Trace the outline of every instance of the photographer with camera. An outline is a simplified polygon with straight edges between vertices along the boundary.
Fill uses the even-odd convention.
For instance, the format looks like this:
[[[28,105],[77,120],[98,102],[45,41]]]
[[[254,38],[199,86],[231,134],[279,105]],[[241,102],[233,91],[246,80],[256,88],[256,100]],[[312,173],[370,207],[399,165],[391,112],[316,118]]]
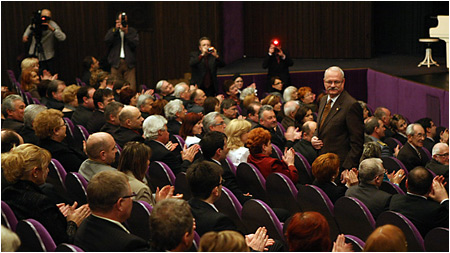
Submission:
[[[66,39],[66,35],[61,29],[58,24],[54,21],[52,19],[51,11],[47,9],[43,9],[37,11],[33,13],[32,22],[26,29],[23,35],[22,41],[25,43],[29,42],[31,36],[31,44],[28,51],[28,55],[37,57],[39,60],[39,67],[40,65],[39,73],[42,74],[43,70],[47,70],[51,73],[55,73],[54,64],[54,60],[55,52],[54,47],[55,39],[59,41],[63,41]]]
[[[291,85],[290,77],[289,72],[289,67],[293,65],[293,61],[289,56],[287,52],[282,50],[280,41],[276,39],[271,40],[268,53],[264,60],[262,66],[264,69],[268,68],[267,84],[268,83],[267,87],[270,87],[269,83],[272,77],[279,77],[283,82],[283,87],[287,87]]]
[[[109,48],[108,58],[108,62],[111,66],[111,74],[117,77],[125,80],[130,83],[130,88],[136,91],[136,73],[135,69],[136,61],[136,48],[139,43],[139,36],[136,29],[128,26],[128,17],[125,12],[121,12],[116,16],[115,27],[109,29],[105,36],[104,40]]]
[[[199,39],[199,51],[191,52],[190,57],[189,63],[191,68],[191,76],[190,85],[197,85],[198,88],[203,90],[207,96],[216,96],[218,91],[217,74],[217,68],[225,66],[224,62],[219,56],[216,49],[211,46],[211,41],[208,37],[203,37]]]

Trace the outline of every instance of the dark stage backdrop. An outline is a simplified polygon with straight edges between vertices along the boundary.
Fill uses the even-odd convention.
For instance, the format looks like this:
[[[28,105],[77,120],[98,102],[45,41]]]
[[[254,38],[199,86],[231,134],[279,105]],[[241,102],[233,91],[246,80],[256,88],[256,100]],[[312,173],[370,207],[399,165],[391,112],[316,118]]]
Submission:
[[[21,40],[23,32],[29,23],[32,12],[44,8],[50,9],[54,19],[67,35],[66,41],[57,43],[57,64],[60,78],[69,84],[82,74],[82,59],[89,54],[101,59],[106,56],[107,49],[103,41],[106,31],[114,25],[115,14],[120,11],[126,11],[130,17],[129,24],[139,30],[140,44],[137,49],[137,82],[153,88],[159,79],[174,79],[183,78],[184,74],[191,71],[188,63],[190,51],[197,49],[198,39],[202,36],[210,37],[213,44],[228,63],[243,57],[265,57],[270,38],[277,37],[294,58],[369,58],[378,53],[424,54],[424,47],[416,40],[425,34],[430,26],[428,19],[435,14],[448,15],[448,1],[438,2],[263,2],[133,2],[124,1],[106,2],[65,2],[61,1],[45,2],[3,2],[1,4],[2,34],[2,67],[1,72],[2,84],[9,84],[6,69],[12,69],[17,75],[20,71],[19,65],[26,49]],[[434,54],[444,53],[441,42]]]

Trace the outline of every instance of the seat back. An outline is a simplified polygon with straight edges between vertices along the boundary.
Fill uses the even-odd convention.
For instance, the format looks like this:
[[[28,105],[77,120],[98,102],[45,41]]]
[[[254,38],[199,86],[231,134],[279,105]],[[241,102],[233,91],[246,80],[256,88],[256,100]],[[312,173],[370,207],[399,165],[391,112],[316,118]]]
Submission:
[[[84,250],[75,245],[72,244],[62,243],[56,247],[55,252],[84,252]]]
[[[381,157],[381,160],[382,158],[384,168],[390,173],[393,171],[398,171],[399,169],[403,169],[405,172],[406,177],[408,173],[408,171],[401,161],[394,157]]]
[[[268,231],[267,232],[270,238],[284,242],[285,240],[283,233],[283,227],[279,220],[271,208],[264,202],[260,200],[256,199],[251,199],[246,201],[243,207],[242,212],[242,220],[248,231],[254,232],[260,227],[265,226]]]
[[[152,191],[152,192],[156,192],[156,188],[159,187],[160,189],[166,185],[174,185],[175,181],[175,176],[172,171],[165,163],[157,161],[152,161],[147,172],[149,180],[149,185]]]
[[[405,195],[404,191],[398,186],[388,181],[383,181],[380,187],[378,188],[381,190],[391,194],[400,194]]]
[[[287,131],[286,130],[280,122],[277,122],[277,125],[280,129],[283,135],[285,135],[283,134]]]
[[[72,200],[77,201],[79,206],[80,206],[87,203],[87,191],[86,191],[88,183],[86,179],[80,174],[76,172],[71,172],[66,175],[65,184],[65,186],[67,190],[68,195]]]
[[[185,145],[185,141],[181,136],[177,135],[173,135],[177,140],[182,150],[184,146]]]
[[[297,169],[299,177],[299,183],[303,185],[310,184],[312,184],[314,177],[312,174],[311,166],[307,160],[303,155],[298,152],[295,152],[295,158],[294,162],[295,166]]]
[[[67,176],[67,172],[66,171],[60,162],[56,159],[52,158],[50,163],[52,166],[54,170],[53,173],[55,173],[55,176],[59,179],[62,184],[64,184],[66,176]],[[49,172],[49,176],[51,173],[53,172]]]
[[[351,197],[343,196],[336,201],[334,207],[334,211],[335,219],[342,233],[356,236],[360,238],[365,241],[375,228],[375,221],[372,215],[367,207],[359,200],[355,198]]]
[[[267,177],[266,184],[266,189],[267,195],[271,202],[273,208],[282,208],[288,210],[291,215],[297,212],[302,211],[296,200],[298,192],[297,188],[295,186],[291,180],[285,175],[281,173],[272,173]]]
[[[426,154],[429,160],[433,159],[432,158],[432,156],[430,152],[427,148],[423,147],[422,148],[422,149]]]
[[[1,202],[1,224],[2,224],[12,231],[15,232],[18,221],[15,215],[12,210],[6,202],[2,201]]]
[[[194,232],[194,236],[193,243],[189,251],[190,252],[197,252],[199,247],[200,239],[201,239],[199,235],[195,230]]]
[[[10,78],[11,83],[13,83],[17,82],[15,75],[13,70],[6,70],[8,74],[9,80]]]
[[[16,232],[19,237],[21,241],[21,245],[18,251],[30,251],[34,252],[51,251],[55,251],[56,247],[55,243],[51,236],[43,225],[37,221],[33,219],[27,219],[20,221],[17,225]]]
[[[244,162],[241,162],[237,168],[236,173],[236,177],[238,185],[244,192],[248,192],[256,199],[260,199],[264,201],[268,199],[266,193],[265,187],[266,181],[259,170],[252,164]]]
[[[126,222],[128,226],[130,232],[135,235],[140,237],[145,240],[148,240],[150,237],[149,216],[150,218],[151,213],[147,207],[142,203],[144,201],[133,201],[133,205],[130,217],[128,218]]]
[[[353,252],[362,252],[364,248],[365,244],[366,243],[359,238],[355,236],[351,235],[345,235],[345,243],[351,243],[352,245]]]
[[[388,224],[394,225],[400,228],[403,232],[406,238],[408,247],[408,251],[416,252],[421,251],[421,252],[425,251],[424,241],[423,238],[415,226],[408,218],[401,214],[396,212],[390,211],[386,211],[381,213],[377,219],[376,224],[377,227]]]
[[[46,182],[52,184],[57,192],[58,192],[62,195],[68,197],[67,192],[65,186],[65,180],[67,173],[64,168],[59,162],[59,161],[53,158],[52,158],[50,162],[48,167],[49,169],[48,178],[47,176]]]
[[[228,166],[233,174],[236,175],[236,169],[237,169],[236,167],[228,157],[226,157],[225,161],[228,165]]]
[[[85,141],[87,141],[88,137],[89,137],[89,133],[85,127],[81,125],[77,125],[78,130],[80,131],[82,136]]]
[[[297,197],[297,201],[304,212],[309,211],[315,211],[321,213],[327,220],[330,227],[330,237],[331,241],[335,241],[336,237],[340,232],[339,228],[335,220],[334,213],[334,205],[324,191],[318,187],[313,185],[305,185],[307,186],[300,185]]]
[[[188,201],[189,200],[191,199],[192,195],[191,191],[186,178],[186,172],[179,172],[176,176],[175,182],[174,184],[175,188],[174,193],[177,194],[179,194],[177,193],[183,194],[183,199]]]
[[[63,117],[64,120],[70,135],[73,137],[71,138],[75,138],[74,132],[75,130],[75,126],[72,121],[68,118],[67,117]]]
[[[246,230],[246,228],[242,222],[241,217],[242,210],[242,206],[241,204],[236,197],[229,189],[224,186],[222,186],[222,193],[220,197],[214,204],[218,210],[222,213],[226,214],[234,223],[237,226],[238,230],[243,232],[250,233],[250,232]]]
[[[276,157],[274,158],[277,158],[281,160],[282,160],[283,153],[279,147],[272,143],[272,147],[274,152],[275,152]]]
[[[428,232],[424,239],[424,242],[426,251],[431,252],[449,252],[449,229],[447,228],[439,227],[433,229]]]
[[[34,104],[34,102],[33,97],[32,97],[30,92],[24,92],[25,97],[26,99],[25,101],[27,105]]]

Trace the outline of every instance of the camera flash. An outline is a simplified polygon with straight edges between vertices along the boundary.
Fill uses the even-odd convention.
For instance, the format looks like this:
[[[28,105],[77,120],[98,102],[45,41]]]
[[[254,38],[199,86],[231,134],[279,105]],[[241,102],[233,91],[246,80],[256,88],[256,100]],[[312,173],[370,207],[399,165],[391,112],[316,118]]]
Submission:
[[[278,40],[274,40],[273,43],[274,45],[278,45],[279,43],[279,41]]]

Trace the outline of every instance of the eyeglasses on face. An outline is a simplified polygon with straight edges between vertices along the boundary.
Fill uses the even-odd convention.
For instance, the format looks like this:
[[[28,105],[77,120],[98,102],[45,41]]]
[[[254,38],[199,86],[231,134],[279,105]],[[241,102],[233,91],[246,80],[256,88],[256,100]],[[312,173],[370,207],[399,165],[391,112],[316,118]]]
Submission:
[[[134,192],[133,191],[131,195],[128,195],[121,197],[122,199],[131,198],[136,196],[138,195]]]

